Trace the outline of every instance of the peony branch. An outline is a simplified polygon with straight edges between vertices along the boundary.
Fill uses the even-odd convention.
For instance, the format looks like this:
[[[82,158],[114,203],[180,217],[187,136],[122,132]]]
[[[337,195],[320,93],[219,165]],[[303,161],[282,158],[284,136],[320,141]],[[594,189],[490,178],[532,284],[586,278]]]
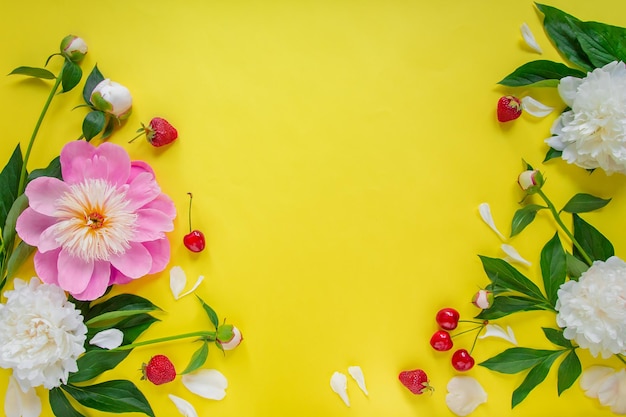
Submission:
[[[186,333],[172,336],[168,336],[160,338],[152,339],[120,346],[114,349],[111,349],[111,351],[116,351],[129,350],[137,347],[160,343],[162,343],[188,338],[197,337],[207,341],[216,341],[216,332],[212,331],[198,331],[196,332]]]

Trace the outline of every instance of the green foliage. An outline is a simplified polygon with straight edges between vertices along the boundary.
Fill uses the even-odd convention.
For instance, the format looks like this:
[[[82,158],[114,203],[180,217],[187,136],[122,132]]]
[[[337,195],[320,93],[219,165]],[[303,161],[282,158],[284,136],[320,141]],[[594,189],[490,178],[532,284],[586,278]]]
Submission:
[[[536,215],[539,210],[546,209],[547,207],[535,204],[529,204],[520,209],[516,211],[512,220],[511,228],[511,232],[510,236],[512,237],[518,234],[522,231],[535,219]]]
[[[554,236],[544,247],[540,256],[540,263],[543,279],[544,288],[548,299],[552,306],[556,306],[557,296],[557,292],[560,287],[566,280],[566,256],[557,232]]]
[[[190,361],[186,368],[180,374],[186,374],[194,371],[198,369],[207,361],[208,355],[209,350],[207,341],[202,341],[200,348],[194,352]]]
[[[26,66],[21,66],[16,68],[7,75],[23,75],[43,79],[54,79],[57,77],[53,73],[43,68],[39,68]]]
[[[219,327],[219,319],[217,313],[207,304],[198,296],[196,294],[196,296],[201,303],[202,306],[205,312],[216,329]]]
[[[91,110],[85,117],[83,121],[82,130],[83,135],[87,141],[89,141],[100,133],[104,129],[107,122],[107,118],[104,112],[97,110]]]
[[[571,198],[562,210],[569,213],[579,213],[590,212],[601,208],[607,205],[612,199],[604,199],[588,194],[584,193],[580,193]]]
[[[79,403],[88,408],[111,413],[119,413],[136,412],[145,414],[151,417],[155,416],[153,410],[145,397],[132,382],[124,380],[114,380],[88,386],[63,385],[62,389]]]
[[[581,218],[577,214],[573,214],[573,229],[575,238],[580,244],[584,251],[594,260],[600,260],[604,261],[614,255],[614,248],[610,241],[595,228]],[[578,249],[574,247],[573,255],[580,260],[584,262],[584,258]]]
[[[497,83],[505,86],[514,87],[557,87],[560,79],[567,76],[571,76],[581,78],[585,76],[584,72],[571,68],[561,63],[545,60],[538,60],[524,64]]]
[[[96,64],[91,72],[87,78],[83,90],[83,98],[86,104],[90,105],[94,103],[91,102],[91,95],[93,91],[98,84],[105,79]]]
[[[75,63],[70,60],[66,60],[63,67],[62,74],[62,93],[67,92],[71,90],[78,85],[82,77],[82,70],[79,65]]]

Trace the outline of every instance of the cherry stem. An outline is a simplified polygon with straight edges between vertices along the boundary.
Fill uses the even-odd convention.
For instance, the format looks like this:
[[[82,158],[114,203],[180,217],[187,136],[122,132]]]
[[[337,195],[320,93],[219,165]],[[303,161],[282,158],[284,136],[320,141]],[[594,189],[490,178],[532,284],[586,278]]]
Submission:
[[[485,327],[487,323],[486,322],[481,325],[479,330],[476,334],[473,341],[470,351],[470,355],[471,355],[476,344],[479,336],[482,331]]]
[[[189,201],[188,216],[189,228],[189,232],[193,231],[192,230],[191,214],[191,210],[192,200],[193,196],[191,192],[186,193],[188,194],[190,199]]]
[[[450,336],[453,337],[454,337],[462,335],[467,333],[472,332],[485,326],[481,323],[480,325],[456,334]]]

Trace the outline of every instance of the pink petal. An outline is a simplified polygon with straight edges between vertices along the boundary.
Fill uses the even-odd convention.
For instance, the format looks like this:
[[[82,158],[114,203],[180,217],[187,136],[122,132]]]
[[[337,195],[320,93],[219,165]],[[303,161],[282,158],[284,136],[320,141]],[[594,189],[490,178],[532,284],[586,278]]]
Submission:
[[[134,280],[133,279],[121,273],[120,271],[113,267],[111,267],[111,273],[109,281],[109,285],[118,284],[125,284],[130,282]]]
[[[34,265],[36,273],[43,282],[48,284],[59,285],[57,263],[61,249],[57,249],[57,250],[44,253],[37,251],[34,257]]]
[[[56,208],[56,200],[61,196],[70,190],[70,187],[64,182],[56,178],[48,177],[39,177],[28,184],[25,191],[29,201],[29,206],[36,211],[42,214],[55,217]]]
[[[129,177],[127,182],[132,182],[136,176],[142,173],[148,172],[154,177],[156,176],[153,170],[150,165],[143,161],[131,161],[131,168]]]
[[[148,242],[143,242],[144,247],[149,251],[152,258],[152,267],[149,272],[149,274],[157,273],[163,271],[168,264],[170,259],[170,241],[166,238]]]
[[[94,270],[88,285],[84,291],[80,293],[71,293],[77,300],[88,301],[94,300],[102,296],[106,290],[110,280],[111,268],[109,263],[104,261],[96,261],[94,264]]]
[[[26,208],[18,218],[16,225],[16,230],[21,239],[31,246],[38,246],[40,241],[41,235],[45,230],[55,223],[56,219],[41,214],[30,208]]]
[[[152,258],[149,251],[140,243],[134,242],[130,242],[130,247],[124,254],[114,255],[110,257],[111,265],[130,278],[136,279],[148,274],[152,266]]]
[[[70,254],[65,250],[62,249],[59,254],[57,262],[58,278],[59,286],[65,290],[73,294],[83,292],[89,285],[94,269],[94,261],[87,261]]]
[[[142,207],[142,208],[147,209],[154,209],[162,212],[172,219],[176,218],[176,210],[175,206],[173,202],[167,195],[162,193],[157,197],[153,200]]]
[[[126,196],[129,202],[127,208],[133,211],[138,209],[158,197],[162,193],[158,185],[154,179],[154,176],[148,173],[142,173],[133,179],[127,192]]]
[[[79,140],[67,143],[60,152],[60,160],[62,172],[62,176],[65,182],[70,184],[79,183],[84,180],[84,171],[85,161],[91,157],[95,151],[95,147],[86,141]]]
[[[39,241],[37,247],[38,251],[43,252],[48,252],[60,248],[60,244],[56,241],[56,232],[53,226],[49,227],[41,233]]]
[[[110,143],[103,143],[97,148],[90,144],[84,141],[75,141],[67,144],[61,151],[61,160],[62,172],[64,180],[70,184],[83,182],[86,179],[103,179],[112,184],[119,185],[123,185],[127,180],[130,173],[130,159],[126,151],[118,145]]]
[[[157,210],[149,209],[142,209],[135,212],[138,216],[135,225],[135,232],[133,238],[134,241],[139,242],[153,241],[164,237],[164,232],[168,232],[173,230],[173,223],[171,218],[164,213]]]

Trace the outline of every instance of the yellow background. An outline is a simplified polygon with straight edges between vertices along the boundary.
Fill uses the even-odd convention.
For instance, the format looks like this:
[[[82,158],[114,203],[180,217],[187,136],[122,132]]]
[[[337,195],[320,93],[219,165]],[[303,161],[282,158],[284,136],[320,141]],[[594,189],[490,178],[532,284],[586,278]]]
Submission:
[[[433,352],[428,342],[436,327],[434,316],[439,307],[452,306],[468,319],[478,312],[469,302],[475,290],[488,283],[476,254],[501,257],[500,240],[478,217],[477,206],[489,201],[499,228],[506,234],[521,194],[515,182],[523,159],[541,168],[548,180],[545,190],[560,207],[577,191],[614,199],[600,212],[582,216],[609,237],[623,258],[626,241],[621,220],[626,209],[626,178],[597,172],[590,175],[559,160],[541,165],[547,146],[543,143],[557,112],[542,120],[526,115],[504,126],[495,121],[496,100],[511,91],[495,83],[521,64],[536,59],[560,60],[541,29],[541,17],[531,1],[304,0],[164,1],[147,0],[95,2],[39,1],[4,2],[0,15],[0,74],[22,65],[41,66],[67,33],[83,36],[90,48],[82,67],[86,75],[96,63],[105,76],[126,85],[134,95],[133,115],[110,140],[153,166],[163,191],[172,197],[179,211],[172,234],[172,265],[182,265],[192,283],[199,274],[207,277],[197,293],[245,334],[242,346],[224,356],[214,348],[205,367],[219,369],[230,381],[225,400],[216,403],[189,393],[179,381],[157,387],[140,380],[139,366],[157,352],[169,355],[181,371],[196,347],[188,341],[135,350],[118,368],[101,379],[130,378],[143,390],[159,417],[179,415],[165,394],[172,393],[191,401],[201,416],[451,416],[444,402],[448,380],[456,374],[449,364],[450,353]],[[603,416],[611,413],[583,395],[577,384],[557,398],[555,371],[513,411],[509,397],[524,375],[501,375],[477,366],[467,373],[480,381],[490,397],[472,416]],[[17,76],[0,77],[0,153],[3,165],[17,142],[26,144],[49,89],[50,84]],[[193,296],[175,302],[170,292],[168,268],[164,272],[115,290],[145,295],[166,311],[144,337],[149,338],[210,326]],[[81,88],[55,99],[35,145],[29,168],[41,167],[58,154],[64,143],[78,137],[85,109],[70,110],[81,103]],[[579,18],[626,26],[626,4],[616,0],[577,1],[555,0],[549,3]],[[521,271],[538,279],[538,253],[554,232],[554,222],[542,213],[528,230],[509,241],[534,265]],[[527,313],[502,320],[514,328],[521,346],[550,348],[539,327],[555,325],[551,315]],[[167,117],[179,130],[179,141],[157,150],[143,140],[127,144],[137,128],[155,116]],[[331,374],[360,364],[371,395],[366,398],[349,377],[350,409],[328,387]],[[426,370],[436,391],[431,395],[413,396],[396,379],[401,370],[419,368]],[[192,255],[180,243],[187,230],[187,192],[194,193],[193,224],[207,235],[207,250]],[[480,340],[473,354],[479,362],[510,346],[502,340]],[[527,21],[545,52],[540,56],[524,45],[518,27]],[[554,90],[519,90],[518,96],[529,94],[560,110],[564,107]],[[456,346],[469,348],[474,335],[456,338]],[[1,372],[0,395],[3,399],[8,371]],[[19,272],[22,279],[34,274],[28,266]],[[584,367],[598,362],[583,353]],[[60,63],[56,58],[48,67],[56,73]]]

